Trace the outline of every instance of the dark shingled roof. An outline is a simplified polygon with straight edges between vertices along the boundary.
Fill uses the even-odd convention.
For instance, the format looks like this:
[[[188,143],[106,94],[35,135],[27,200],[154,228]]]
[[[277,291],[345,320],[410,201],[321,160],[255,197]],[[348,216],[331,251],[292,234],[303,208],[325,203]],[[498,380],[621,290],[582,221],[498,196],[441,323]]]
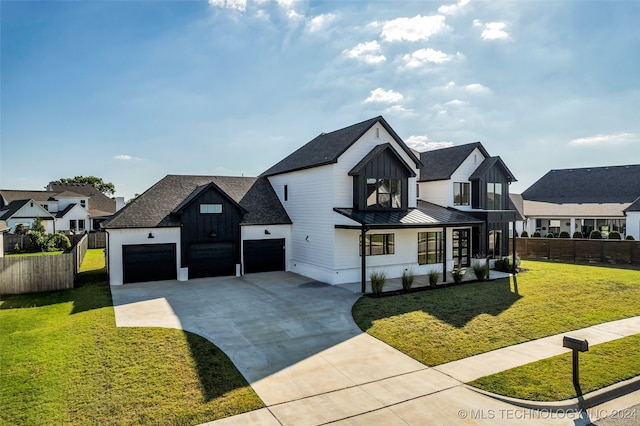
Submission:
[[[519,194],[509,193],[509,210],[515,210],[517,214],[517,220],[524,220],[524,205],[522,197],[523,195]]]
[[[640,211],[640,197],[638,197],[631,205],[624,210],[622,211],[627,212],[636,212]]]
[[[446,180],[450,179],[452,175],[477,147],[485,157],[490,157],[488,153],[484,148],[480,142],[473,143],[456,146],[423,152],[420,155],[420,159],[423,165],[420,170],[420,181],[424,182],[429,181]]]
[[[106,229],[125,228],[169,227],[180,226],[180,219],[174,212],[189,199],[192,198],[192,194],[213,183],[228,196],[248,212],[242,218],[241,224],[248,225],[261,225],[290,224],[291,221],[266,178],[180,175],[168,175],[162,179],[118,212],[104,224]]]
[[[361,224],[376,228],[396,228],[405,227],[412,228],[429,227],[447,225],[467,225],[483,223],[483,221],[457,210],[444,207],[418,199],[417,208],[409,209],[405,211],[360,211],[348,208],[334,208],[335,211]]]
[[[12,217],[15,213],[32,200],[38,202],[33,199],[25,199],[23,200],[16,200],[11,202],[5,206],[0,209],[5,213],[0,216],[0,219],[8,219]],[[52,213],[48,213],[45,215],[39,216],[43,220],[49,220],[53,219]],[[43,208],[43,210],[47,210]]]
[[[490,157],[485,159],[469,178],[470,181],[475,180],[481,179],[486,172],[497,164],[501,166],[501,167],[507,175],[509,181],[513,182],[517,181],[513,174],[499,156],[495,157]]]
[[[271,176],[284,173],[311,168],[328,164],[337,163],[339,157],[375,124],[379,122],[400,145],[405,152],[420,165],[420,161],[406,145],[402,140],[388,124],[381,115],[374,118],[328,133],[323,133],[318,136],[264,172],[261,176]]]
[[[522,193],[523,200],[540,201],[552,203],[632,203],[640,196],[640,165],[598,167],[574,169],[551,170],[535,183]]]

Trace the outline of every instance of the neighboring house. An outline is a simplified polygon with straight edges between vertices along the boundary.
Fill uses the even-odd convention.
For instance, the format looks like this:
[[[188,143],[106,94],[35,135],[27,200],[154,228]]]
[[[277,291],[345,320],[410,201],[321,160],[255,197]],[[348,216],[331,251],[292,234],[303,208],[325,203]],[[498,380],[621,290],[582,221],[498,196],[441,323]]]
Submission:
[[[469,208],[453,208],[453,181],[449,199],[434,203],[430,197],[429,181],[420,182],[422,199],[417,198],[417,172],[431,173],[381,116],[333,132],[321,134],[255,178],[203,176],[166,176],[105,223],[108,236],[108,265],[111,284],[167,279],[187,280],[196,277],[237,274],[271,270],[292,271],[329,284],[365,282],[372,271],[383,270],[388,277],[399,277],[406,269],[421,275],[433,270],[446,273],[455,267],[469,264],[472,255],[493,249],[496,256],[506,252],[507,222],[516,216],[501,205],[507,202],[507,183],[514,178],[498,157],[490,158],[479,144],[477,163],[463,179],[473,185],[493,185],[491,194],[476,192]],[[472,149],[460,162],[474,153]]]
[[[10,232],[14,232],[17,225],[21,224],[27,229],[31,227],[37,217],[41,217],[47,233],[62,232],[71,232],[80,233],[88,231],[96,231],[100,229],[100,224],[116,212],[119,204],[123,205],[99,192],[92,185],[84,184],[54,184],[50,183],[46,191],[0,190],[0,219],[5,221],[10,228]]]
[[[438,205],[466,213],[482,223],[467,229],[453,230],[454,265],[470,266],[472,256],[497,258],[508,255],[509,239],[512,234],[513,224],[519,219],[519,215],[510,203],[509,185],[517,180],[500,157],[491,157],[480,142],[423,152],[420,156],[422,165],[418,182],[420,198],[430,201]]]
[[[591,231],[597,229],[606,237],[610,231],[619,231],[623,236],[630,235],[639,239],[638,202],[640,195],[640,165],[628,165],[626,166],[594,167],[590,168],[551,170],[522,193],[524,214],[527,220],[527,230],[531,236],[537,229],[543,237],[550,233],[556,235],[565,230],[572,236],[576,230],[581,232],[584,237],[588,237]]]

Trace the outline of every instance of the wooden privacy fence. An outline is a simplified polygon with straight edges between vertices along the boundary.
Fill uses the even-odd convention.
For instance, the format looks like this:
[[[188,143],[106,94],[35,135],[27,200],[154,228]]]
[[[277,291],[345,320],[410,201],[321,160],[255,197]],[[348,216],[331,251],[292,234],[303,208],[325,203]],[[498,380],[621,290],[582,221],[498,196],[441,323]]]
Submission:
[[[88,239],[85,235],[73,248],[70,252],[57,255],[0,257],[0,294],[20,294],[51,291],[74,288],[75,280],[77,273],[88,248]]]
[[[603,240],[551,238],[516,238],[516,250],[519,257],[545,259],[557,261],[620,264],[640,264],[640,241],[628,240]],[[510,240],[510,254],[512,249]]]
[[[3,238],[4,242],[4,253],[13,253],[15,252],[14,248],[17,243],[22,251],[31,251],[33,248],[33,244],[27,235],[4,234]],[[93,233],[72,235],[68,236],[73,246],[76,245],[82,238],[87,237],[88,245],[88,249],[106,248],[106,232],[99,232]]]

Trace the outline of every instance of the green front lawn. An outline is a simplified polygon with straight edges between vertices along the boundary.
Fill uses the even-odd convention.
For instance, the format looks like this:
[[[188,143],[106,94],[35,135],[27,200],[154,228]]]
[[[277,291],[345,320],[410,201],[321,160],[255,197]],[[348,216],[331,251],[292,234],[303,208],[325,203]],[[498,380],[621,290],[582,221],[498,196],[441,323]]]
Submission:
[[[579,369],[580,387],[576,388],[573,384],[572,369],[572,353],[567,353],[532,363],[479,379],[468,384],[487,391],[515,398],[539,401],[553,401],[570,399],[605,387],[630,378],[640,375],[640,334],[590,347],[589,352],[579,353]]]
[[[22,257],[37,256],[41,256],[58,255],[64,253],[64,251],[53,251],[49,252],[36,252],[14,253],[6,253],[5,256],[8,257]]]
[[[441,364],[503,347],[600,323],[640,315],[640,274],[639,270],[533,261],[525,261],[522,266],[529,269],[517,277],[390,297],[377,298],[363,297],[353,306],[353,317],[361,329],[425,364],[431,366]]]
[[[199,336],[178,330],[154,328],[116,328],[111,296],[104,269],[103,250],[89,250],[83,262],[79,288],[51,293],[6,297],[0,301],[0,407],[0,424],[176,424],[184,425],[201,423],[260,408],[264,405],[230,361],[217,347]]]

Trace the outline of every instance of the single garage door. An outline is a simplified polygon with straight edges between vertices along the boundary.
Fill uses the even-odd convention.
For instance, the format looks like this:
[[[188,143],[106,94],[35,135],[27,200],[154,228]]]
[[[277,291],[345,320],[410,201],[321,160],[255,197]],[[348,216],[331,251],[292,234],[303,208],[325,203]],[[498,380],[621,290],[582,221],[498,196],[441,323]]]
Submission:
[[[188,260],[189,278],[197,278],[217,276],[235,275],[235,243],[207,243],[195,244],[189,246]]]
[[[167,280],[174,280],[177,278],[176,257],[176,244],[171,243],[167,244],[123,245],[123,283],[128,283]]]
[[[285,239],[269,239],[267,240],[248,240],[244,242],[244,267],[245,273],[249,273],[275,271],[285,271]]]

